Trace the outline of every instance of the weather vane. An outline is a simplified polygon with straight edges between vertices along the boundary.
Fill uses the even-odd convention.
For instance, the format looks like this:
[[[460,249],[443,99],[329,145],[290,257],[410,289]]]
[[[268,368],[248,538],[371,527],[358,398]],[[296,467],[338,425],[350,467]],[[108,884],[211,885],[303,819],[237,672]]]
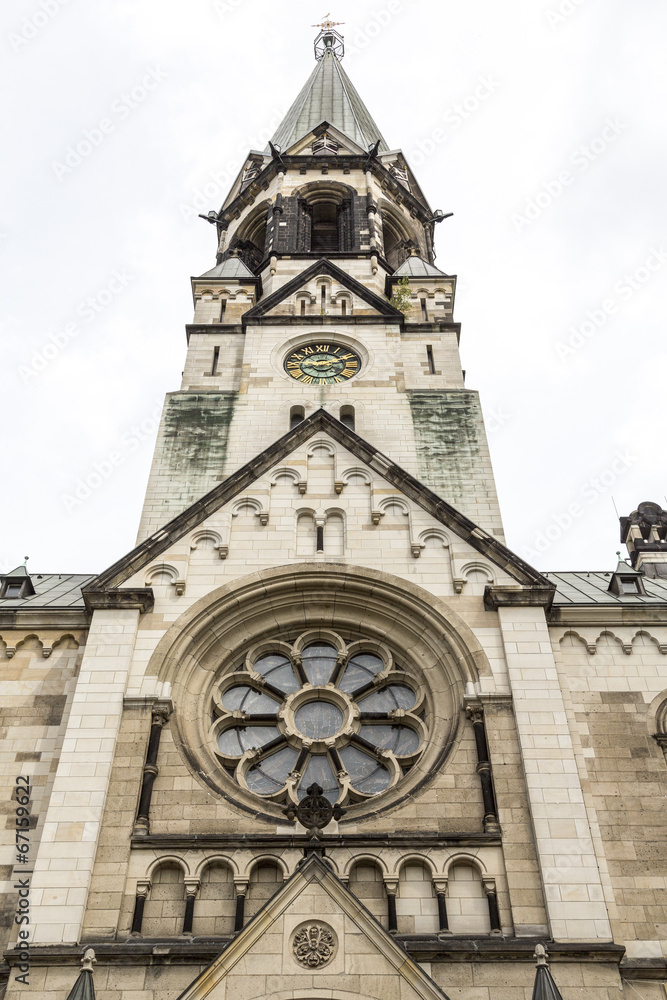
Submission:
[[[344,24],[346,22],[334,22],[330,20],[330,13],[327,13],[324,17],[322,23],[316,24],[311,26],[318,28],[322,30],[330,30],[337,26]]]

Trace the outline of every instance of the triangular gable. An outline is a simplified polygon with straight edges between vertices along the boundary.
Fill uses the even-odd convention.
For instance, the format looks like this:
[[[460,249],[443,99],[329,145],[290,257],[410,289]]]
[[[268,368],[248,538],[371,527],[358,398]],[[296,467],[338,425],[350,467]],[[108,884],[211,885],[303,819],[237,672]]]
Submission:
[[[350,137],[326,120],[323,120],[308,133],[300,138],[291,146],[283,151],[284,155],[302,155],[314,141],[325,132],[339,144],[337,156],[344,156],[346,152],[351,155],[367,155],[367,149],[363,148]]]
[[[377,995],[377,985],[387,976],[400,978],[400,989],[395,992],[404,1000],[448,1000],[447,996],[424,971],[418,966],[321,859],[312,855],[250,921],[220,955],[184,991],[177,1000],[230,1000],[239,995],[262,995],[258,973],[271,979],[271,994],[282,994],[280,978],[285,977],[285,987],[294,995],[306,995],[306,990],[315,995],[324,987],[330,996],[333,977],[353,974],[360,979],[359,995]],[[295,937],[302,928],[324,931],[330,948],[320,963],[317,951],[312,966],[295,956]],[[299,993],[298,983],[303,978],[303,989]]]
[[[248,463],[94,579],[85,590],[92,592],[117,588],[149,564],[182,537],[196,528],[211,515],[248,488],[277,464],[319,432],[326,433],[453,532],[524,586],[544,588],[552,593],[554,585],[522,559],[378,450],[323,409],[319,409],[288,432]]]
[[[243,319],[244,325],[260,321],[272,310],[283,301],[297,292],[312,279],[321,274],[328,275],[371,306],[382,317],[400,323],[404,322],[404,314],[398,310],[389,302],[371,291],[329,260],[322,258],[268,296],[263,299],[244,314]],[[312,316],[308,320],[312,325]]]

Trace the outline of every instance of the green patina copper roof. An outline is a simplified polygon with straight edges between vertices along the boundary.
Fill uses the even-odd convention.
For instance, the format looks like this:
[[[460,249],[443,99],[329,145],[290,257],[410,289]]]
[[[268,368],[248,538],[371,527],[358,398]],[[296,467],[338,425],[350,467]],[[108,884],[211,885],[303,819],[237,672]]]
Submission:
[[[444,273],[434,266],[428,263],[418,256],[413,255],[407,258],[394,273],[394,276],[423,277],[437,277],[446,276]]]
[[[350,138],[365,150],[380,140],[380,151],[388,151],[388,145],[334,52],[330,51],[323,55],[272,139],[273,144],[285,151],[323,122],[329,123]]]

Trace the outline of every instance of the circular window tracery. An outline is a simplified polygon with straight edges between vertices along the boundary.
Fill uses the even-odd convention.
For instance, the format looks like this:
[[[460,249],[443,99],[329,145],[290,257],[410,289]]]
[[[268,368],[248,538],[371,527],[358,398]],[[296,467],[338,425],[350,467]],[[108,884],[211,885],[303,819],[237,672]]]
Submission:
[[[368,639],[346,643],[338,634],[324,632],[302,634],[293,644],[265,642],[248,653],[244,667],[223,678],[214,693],[212,739],[218,757],[242,788],[275,802],[300,800],[314,781],[331,802],[360,802],[379,794],[397,783],[421,755],[427,737],[422,717],[424,693],[418,684],[395,665],[389,649]]]

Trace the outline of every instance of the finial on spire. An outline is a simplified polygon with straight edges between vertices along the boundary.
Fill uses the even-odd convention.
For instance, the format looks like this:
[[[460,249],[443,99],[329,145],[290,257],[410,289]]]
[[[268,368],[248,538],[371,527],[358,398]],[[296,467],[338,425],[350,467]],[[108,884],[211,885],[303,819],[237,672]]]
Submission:
[[[334,22],[330,20],[329,21],[330,15],[328,12],[324,17],[322,22],[311,26],[319,28],[325,32],[333,28],[344,24],[346,22]]]
[[[322,18],[322,22],[311,26],[321,29],[315,41],[315,56],[317,61],[321,60],[327,53],[331,53],[340,60],[344,55],[344,41],[343,36],[334,29],[345,22],[335,22],[330,19],[329,13]]]

